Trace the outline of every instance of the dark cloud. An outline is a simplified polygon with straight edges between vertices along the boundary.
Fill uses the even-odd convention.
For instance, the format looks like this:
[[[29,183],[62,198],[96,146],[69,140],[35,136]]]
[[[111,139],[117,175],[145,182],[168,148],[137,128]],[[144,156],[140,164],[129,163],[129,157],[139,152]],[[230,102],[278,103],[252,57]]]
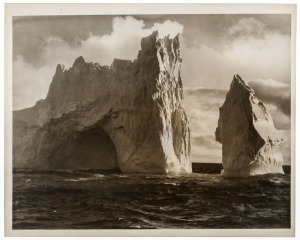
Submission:
[[[291,32],[291,18],[290,14],[203,14],[175,15],[170,14],[166,15],[134,15],[138,19],[142,19],[148,27],[152,26],[154,22],[162,22],[168,19],[174,21],[176,21],[185,26],[184,35],[188,47],[199,46],[203,44],[217,51],[222,51],[229,45],[236,40],[236,37],[247,33],[247,36],[263,38],[267,34],[277,33],[290,36]],[[235,26],[239,26],[240,33],[232,34],[228,30]]]
[[[35,65],[40,66],[42,62],[42,56],[41,51],[45,40],[49,37],[58,37],[72,45],[76,46],[78,43],[77,39],[86,40],[90,34],[100,37],[112,31],[112,23],[113,18],[120,15],[91,15],[87,16],[36,16],[14,17],[13,22],[13,52],[14,58],[18,55],[22,55],[26,60]],[[143,20],[145,24],[145,28],[150,28],[156,23],[162,23],[167,20],[176,21],[184,26],[184,31],[183,36],[188,47],[204,45],[208,46],[218,51],[223,51],[228,44],[235,40],[236,36],[229,33],[229,29],[245,19],[252,26],[255,22],[254,26],[264,26],[263,33],[267,34],[268,32],[290,35],[290,23],[291,19],[290,15],[276,14],[264,14],[260,15],[246,14],[203,14],[175,15],[170,14],[166,15],[132,15],[139,20]],[[251,32],[255,35],[254,27]]]
[[[271,79],[260,79],[254,80],[249,82],[249,85],[254,89],[256,96],[264,102],[268,111],[271,115],[273,119],[274,124],[277,129],[287,130],[291,130],[291,85],[275,81]]]
[[[89,37],[91,33],[95,35],[101,36],[111,32],[112,30],[112,20],[114,16],[38,16],[16,17],[13,18],[13,56],[15,60],[18,55],[23,56],[27,61],[37,67],[44,65],[43,51],[46,41],[49,37],[57,37],[69,43],[70,45],[75,46],[78,44],[78,39],[85,40]]]
[[[290,116],[291,112],[291,86],[287,84],[280,83],[270,79],[260,79],[262,80],[250,81],[249,84],[254,90],[258,98],[260,98],[263,102],[273,104],[277,106],[283,113],[289,116]]]
[[[245,17],[247,18],[242,18],[235,24],[228,28],[228,33],[234,37],[235,38],[241,38],[239,37],[246,38],[251,37],[258,38],[262,38],[265,36],[266,32],[266,25],[262,22],[253,17]]]
[[[235,37],[248,37],[250,36],[256,38],[263,38],[267,35],[276,33],[290,36],[291,32],[291,19],[290,15],[274,15],[244,15],[228,28],[229,34]]]
[[[264,23],[266,27],[267,32],[270,33],[277,33],[290,36],[291,34],[291,15],[289,14],[262,14],[258,15],[254,15],[256,19]]]

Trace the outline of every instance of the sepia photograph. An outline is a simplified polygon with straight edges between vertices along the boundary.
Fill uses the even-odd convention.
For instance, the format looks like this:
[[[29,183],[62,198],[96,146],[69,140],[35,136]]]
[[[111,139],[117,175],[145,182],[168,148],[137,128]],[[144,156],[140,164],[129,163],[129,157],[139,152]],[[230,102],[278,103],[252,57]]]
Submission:
[[[6,29],[5,44],[6,94],[10,94],[6,101],[6,119],[7,124],[5,139],[5,213],[6,235],[15,236],[77,236],[72,230],[80,230],[80,236],[106,236],[109,232],[113,236],[172,236],[176,235],[195,236],[294,236],[295,198],[295,146],[295,57],[296,5],[261,5],[229,4],[225,5],[193,4],[149,4],[7,4],[5,10]]]

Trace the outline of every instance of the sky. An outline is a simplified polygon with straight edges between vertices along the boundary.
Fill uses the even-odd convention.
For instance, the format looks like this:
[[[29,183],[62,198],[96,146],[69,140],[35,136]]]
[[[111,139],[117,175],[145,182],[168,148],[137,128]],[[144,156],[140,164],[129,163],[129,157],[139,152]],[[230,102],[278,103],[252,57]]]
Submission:
[[[219,109],[224,101],[234,74],[239,74],[255,90],[256,94],[266,105],[281,136],[287,141],[283,150],[284,164],[290,164],[290,144],[291,120],[290,116],[291,82],[291,20],[290,15],[271,14],[257,15],[205,14],[201,15],[145,15],[123,16],[54,16],[14,17],[13,26],[13,109],[16,110],[33,106],[37,100],[45,98],[58,62],[69,68],[78,56],[83,56],[87,62],[97,62],[103,65],[110,65],[114,58],[129,59],[135,59],[140,48],[140,39],[158,30],[161,38],[169,34],[171,38],[181,32],[182,73],[184,89],[185,107],[190,121],[192,148],[192,162],[221,162],[221,144],[215,141],[214,134],[218,119]]]

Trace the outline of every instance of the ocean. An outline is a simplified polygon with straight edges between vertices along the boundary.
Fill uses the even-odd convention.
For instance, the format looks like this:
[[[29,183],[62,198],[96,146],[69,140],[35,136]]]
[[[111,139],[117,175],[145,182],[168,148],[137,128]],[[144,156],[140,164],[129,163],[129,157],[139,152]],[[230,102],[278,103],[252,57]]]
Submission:
[[[221,164],[196,164],[192,165],[194,173],[180,176],[170,176],[147,174],[126,174],[114,171],[89,170],[78,170],[42,171],[30,169],[13,169],[13,229],[155,229],[159,228],[182,229],[245,229],[258,228],[262,229],[275,228],[291,228],[291,194],[290,183],[291,179],[289,167],[284,167],[286,174],[271,174],[246,178],[225,178],[220,175]]]

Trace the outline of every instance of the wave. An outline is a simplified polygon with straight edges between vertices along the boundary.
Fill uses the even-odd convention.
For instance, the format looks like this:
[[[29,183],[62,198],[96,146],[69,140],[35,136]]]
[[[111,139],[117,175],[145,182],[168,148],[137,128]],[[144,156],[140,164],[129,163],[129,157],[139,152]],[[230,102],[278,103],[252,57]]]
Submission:
[[[81,178],[83,177],[77,178],[64,179],[64,181],[69,182],[77,182],[88,181],[99,180],[97,179],[102,178],[106,176],[104,175],[99,174],[95,174],[91,177],[89,177]]]
[[[211,229],[222,228],[289,228],[291,223],[290,188],[290,174],[271,174],[246,178],[237,178],[231,179],[225,178],[218,174],[207,174],[195,173],[187,175],[172,176],[145,174],[104,173],[99,171],[82,169],[66,171],[40,171],[27,169],[14,171],[13,176],[13,229],[97,229],[164,228],[207,228]]]

